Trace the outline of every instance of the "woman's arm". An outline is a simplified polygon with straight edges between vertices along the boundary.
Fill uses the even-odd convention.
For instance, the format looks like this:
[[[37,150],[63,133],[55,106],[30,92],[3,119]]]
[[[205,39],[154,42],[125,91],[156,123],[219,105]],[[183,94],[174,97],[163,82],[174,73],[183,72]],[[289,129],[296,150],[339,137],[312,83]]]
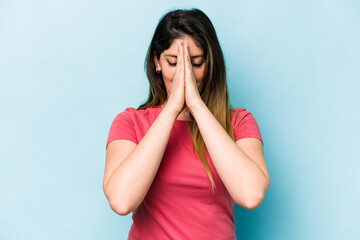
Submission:
[[[105,171],[103,185],[104,192],[109,201],[110,205],[115,212],[121,215],[126,215],[136,209],[144,199],[154,179],[159,167],[166,147],[175,121],[177,117],[184,108],[185,100],[184,72],[183,53],[182,47],[179,43],[178,52],[178,58],[175,76],[174,75],[173,85],[165,106],[148,131],[138,145],[130,141],[124,140],[116,140],[109,143],[107,149]]]
[[[265,161],[261,141],[257,139],[251,138],[240,139],[235,143],[212,114],[200,97],[193,72],[188,50],[188,44],[185,40],[185,52],[184,56],[185,64],[185,99],[187,107],[192,114],[198,126],[205,143],[210,156],[216,169],[226,188],[233,199],[237,204],[248,209],[253,209],[260,205],[270,184],[270,180]]]
[[[248,138],[240,139],[235,143],[204,104],[191,110],[192,113],[198,125],[210,156],[215,167],[226,188],[233,199],[237,204],[248,209],[253,209],[259,206],[262,202],[270,184],[270,179],[264,157],[262,143],[259,139],[253,138]]]
[[[165,107],[161,112],[148,131],[138,145],[128,140],[116,140],[109,143],[107,148],[105,172],[103,184],[103,189],[112,209],[117,213],[121,215],[127,215],[138,207],[143,200],[149,189],[158,170],[174,124],[177,114],[169,110]]]

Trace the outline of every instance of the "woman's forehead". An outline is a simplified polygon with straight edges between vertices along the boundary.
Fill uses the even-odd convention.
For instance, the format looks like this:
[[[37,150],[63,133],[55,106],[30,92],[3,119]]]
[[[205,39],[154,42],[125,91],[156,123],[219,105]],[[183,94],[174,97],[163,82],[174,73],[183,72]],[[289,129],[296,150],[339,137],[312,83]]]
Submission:
[[[196,58],[203,57],[203,50],[195,44],[195,42],[191,37],[187,37],[188,44],[188,48],[189,52],[191,58]],[[176,59],[178,52],[178,41],[181,40],[185,40],[185,38],[181,38],[183,39],[175,39],[171,45],[168,49],[164,51],[164,55],[170,57],[175,57]]]
[[[190,53],[190,58],[193,59],[201,58],[204,57],[203,54],[199,55],[191,55]],[[173,58],[177,58],[177,55],[169,54],[164,54],[165,57]]]

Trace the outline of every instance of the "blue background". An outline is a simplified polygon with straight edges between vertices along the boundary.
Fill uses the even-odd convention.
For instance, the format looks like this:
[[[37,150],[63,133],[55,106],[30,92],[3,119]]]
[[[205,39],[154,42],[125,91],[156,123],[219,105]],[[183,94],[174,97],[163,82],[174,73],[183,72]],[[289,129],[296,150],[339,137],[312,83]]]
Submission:
[[[112,212],[102,191],[102,183],[105,161],[105,145],[110,125],[114,117],[128,106],[136,107],[147,98],[148,84],[144,71],[144,58],[154,30],[161,16],[170,9],[197,7],[204,11],[213,22],[225,55],[232,106],[245,108],[253,114],[259,125],[264,141],[265,156],[271,178],[271,185],[262,205],[254,211],[235,206],[236,228],[238,239],[360,239],[360,159],[357,153],[360,115],[359,111],[360,67],[360,2],[355,0],[301,1],[181,1],[90,1],[0,0],[0,182],[0,239],[60,239],[126,239],[131,223],[131,215],[121,217]]]

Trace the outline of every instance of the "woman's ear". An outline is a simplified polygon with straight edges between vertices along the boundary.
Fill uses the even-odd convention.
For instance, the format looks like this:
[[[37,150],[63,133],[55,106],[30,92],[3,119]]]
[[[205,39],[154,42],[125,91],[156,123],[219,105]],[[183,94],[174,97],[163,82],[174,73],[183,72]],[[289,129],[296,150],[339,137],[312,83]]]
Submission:
[[[157,71],[157,72],[161,71],[161,68],[159,59],[157,57],[156,52],[154,52],[154,59],[155,67]]]

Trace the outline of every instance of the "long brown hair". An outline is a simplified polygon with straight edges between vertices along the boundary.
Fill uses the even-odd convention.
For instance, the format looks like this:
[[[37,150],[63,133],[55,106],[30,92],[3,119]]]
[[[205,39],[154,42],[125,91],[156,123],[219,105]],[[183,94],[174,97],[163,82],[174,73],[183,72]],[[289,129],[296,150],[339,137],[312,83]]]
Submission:
[[[202,99],[208,108],[217,120],[230,136],[233,140],[234,138],[231,120],[231,107],[229,101],[228,89],[226,81],[226,72],[224,58],[215,30],[209,18],[200,9],[192,9],[188,10],[174,10],[167,13],[161,18],[155,32],[149,47],[145,61],[145,68],[150,85],[149,97],[145,103],[140,105],[138,109],[144,109],[161,105],[167,100],[167,91],[161,74],[156,73],[154,58],[154,53],[159,60],[161,53],[169,48],[174,40],[188,35],[192,37],[197,44],[202,48],[206,62],[203,87],[200,93]],[[194,149],[199,158],[203,164],[212,185],[213,192],[216,186],[206,156],[207,152],[205,144],[197,124],[192,115],[189,129],[192,138]]]

